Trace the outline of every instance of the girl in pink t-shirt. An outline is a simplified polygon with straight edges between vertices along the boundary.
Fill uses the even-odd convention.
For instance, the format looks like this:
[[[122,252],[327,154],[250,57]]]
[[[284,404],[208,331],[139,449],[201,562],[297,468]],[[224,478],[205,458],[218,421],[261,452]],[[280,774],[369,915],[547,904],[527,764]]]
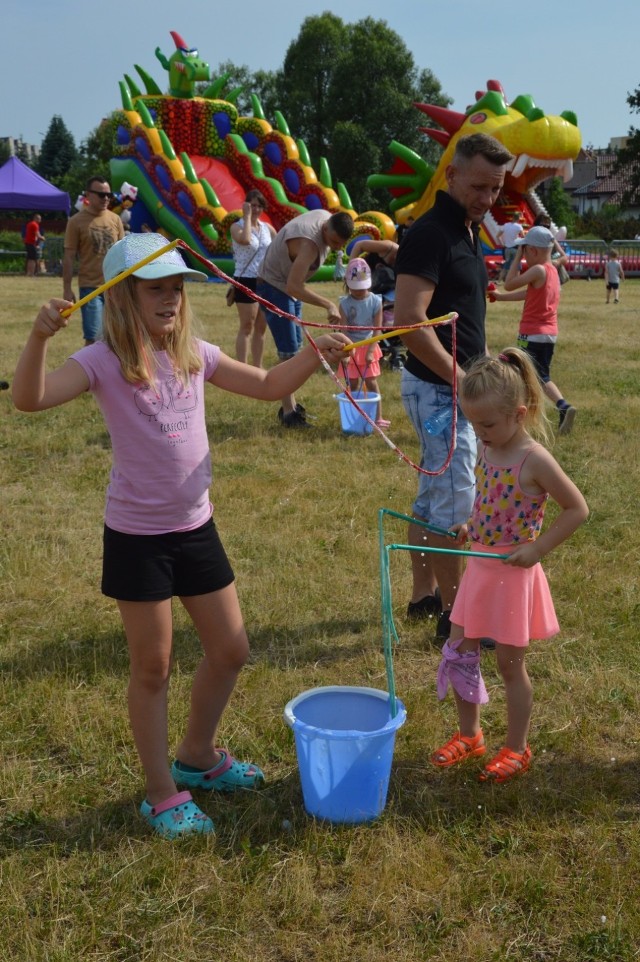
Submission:
[[[14,402],[21,411],[38,411],[61,405],[90,390],[96,396],[112,440],[113,460],[105,513],[102,591],[118,603],[130,653],[129,714],[133,735],[146,779],[146,796],[140,812],[156,832],[168,838],[215,831],[212,821],[193,801],[188,788],[224,791],[257,787],[265,779],[259,767],[236,760],[229,751],[215,747],[218,724],[248,655],[248,643],[231,569],[213,523],[209,492],[211,472],[203,403],[204,382],[234,393],[272,402],[296,390],[318,368],[318,358],[311,346],[268,371],[233,360],[214,346],[194,338],[184,276],[207,276],[189,268],[174,248],[149,262],[106,292],[103,341],[82,349],[57,369],[46,372],[48,340],[69,322],[61,314],[73,304],[57,298],[40,308],[12,381]],[[179,596],[197,631],[205,653],[194,677],[187,730],[170,768],[168,761],[167,701],[172,649],[172,596]],[[109,249],[102,268],[108,281],[168,244],[164,236],[149,233],[128,235]],[[341,361],[348,338],[338,332],[317,337],[316,343],[328,361]]]
[[[475,362],[465,375],[460,390],[460,406],[477,434],[479,452],[476,467],[476,495],[469,525],[455,526],[459,546],[470,536],[472,551],[451,611],[451,631],[438,672],[438,696],[443,699],[451,682],[458,712],[459,731],[430,758],[438,767],[447,767],[486,752],[480,721],[480,704],[489,701],[479,666],[481,637],[495,639],[497,664],[504,682],[507,706],[506,743],[478,776],[483,781],[503,782],[528,769],[532,753],[527,742],[532,706],[532,691],[524,657],[530,638],[551,638],[559,629],[541,559],[570,536],[586,518],[589,510],[582,495],[549,452],[530,435],[530,429],[545,437],[544,397],[534,366],[526,352],[510,347],[496,358],[484,357]],[[541,533],[544,508],[549,495],[559,505],[560,512],[546,531]],[[507,555],[503,560],[475,556],[479,554]]]

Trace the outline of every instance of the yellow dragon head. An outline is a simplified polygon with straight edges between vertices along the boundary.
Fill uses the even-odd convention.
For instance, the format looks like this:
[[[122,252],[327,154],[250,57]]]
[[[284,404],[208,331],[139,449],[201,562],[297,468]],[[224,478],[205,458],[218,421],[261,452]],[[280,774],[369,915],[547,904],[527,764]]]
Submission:
[[[394,141],[389,147],[396,157],[396,162],[388,175],[373,175],[368,182],[373,186],[387,186],[395,196],[391,206],[399,222],[403,222],[407,216],[418,217],[433,205],[437,190],[446,188],[445,172],[460,137],[480,132],[496,137],[514,156],[514,161],[506,176],[504,188],[498,202],[482,223],[486,238],[493,247],[498,229],[516,208],[525,213],[525,222],[531,223],[543,208],[534,188],[547,178],[558,176],[569,181],[573,171],[573,161],[580,150],[581,139],[575,114],[567,110],[558,116],[545,115],[528,94],[522,94],[508,104],[499,81],[489,80],[486,91],[476,92],[476,102],[462,114],[436,105],[416,104],[418,108],[443,129],[425,128],[420,129],[445,148],[435,172],[416,154]]]

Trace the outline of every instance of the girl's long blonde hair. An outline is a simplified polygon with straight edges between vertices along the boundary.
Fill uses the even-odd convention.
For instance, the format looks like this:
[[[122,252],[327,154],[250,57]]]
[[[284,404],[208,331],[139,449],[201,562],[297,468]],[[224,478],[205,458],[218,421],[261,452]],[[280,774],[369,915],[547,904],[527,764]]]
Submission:
[[[462,380],[460,388],[460,399],[474,402],[495,396],[497,409],[506,414],[510,414],[523,404],[528,409],[524,419],[525,429],[545,444],[549,444],[551,437],[548,419],[545,412],[545,395],[533,363],[527,353],[517,348],[512,347],[504,349],[497,357],[480,357],[473,363]]]
[[[128,276],[117,285],[117,292],[112,288],[106,292],[103,319],[103,340],[119,359],[124,377],[129,383],[155,385],[157,372],[156,351],[143,320],[136,294],[137,279],[133,276]],[[164,349],[171,360],[176,375],[184,385],[189,383],[191,375],[202,368],[202,360],[196,347],[193,330],[194,321],[185,286],[182,291],[181,305],[174,329],[165,339]]]

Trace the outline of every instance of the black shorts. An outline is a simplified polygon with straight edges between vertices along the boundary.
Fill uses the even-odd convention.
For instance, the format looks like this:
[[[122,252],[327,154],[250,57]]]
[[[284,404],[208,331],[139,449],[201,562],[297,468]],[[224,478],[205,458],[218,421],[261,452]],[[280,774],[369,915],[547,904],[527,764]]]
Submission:
[[[246,294],[237,287],[235,290],[235,303],[248,303],[250,304],[255,303],[255,299]],[[247,288],[255,292],[256,291],[257,277],[237,277],[236,280]]]
[[[226,587],[234,581],[234,574],[211,518],[203,526],[190,531],[151,535],[126,534],[104,526],[104,541],[102,591],[106,596],[123,601],[160,601],[176,596],[193,596],[211,593]]]
[[[528,340],[525,334],[518,337],[517,345],[529,355],[535,366],[538,376],[543,384],[551,380],[550,373],[550,367],[554,352],[555,346],[555,342],[533,342]]]
[[[31,244],[25,244],[26,251],[26,255],[28,260],[37,260],[39,256],[38,251],[36,246]]]

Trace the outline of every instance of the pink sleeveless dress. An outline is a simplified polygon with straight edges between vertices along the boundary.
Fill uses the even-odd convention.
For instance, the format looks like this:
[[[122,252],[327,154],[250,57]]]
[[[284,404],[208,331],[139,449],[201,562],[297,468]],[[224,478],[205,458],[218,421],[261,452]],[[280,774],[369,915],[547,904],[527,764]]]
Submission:
[[[451,613],[451,622],[462,627],[467,638],[489,637],[502,644],[525,647],[532,638],[543,639],[558,634],[559,628],[546,576],[539,562],[530,568],[512,567],[497,559],[467,558],[467,565]],[[536,539],[540,532],[548,494],[531,495],[521,490],[519,479],[521,469],[532,449],[530,449],[520,463],[506,467],[490,464],[482,450],[475,468],[476,492],[469,530],[472,551],[506,555],[519,545]]]

